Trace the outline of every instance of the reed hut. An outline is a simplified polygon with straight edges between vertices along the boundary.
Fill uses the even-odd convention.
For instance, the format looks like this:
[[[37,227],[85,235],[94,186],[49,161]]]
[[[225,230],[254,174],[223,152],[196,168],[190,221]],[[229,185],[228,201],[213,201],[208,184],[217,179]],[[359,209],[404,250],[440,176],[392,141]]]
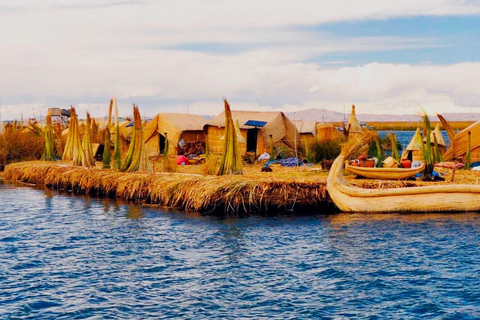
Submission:
[[[435,128],[430,134],[430,143],[432,147],[435,145],[434,140],[434,135],[435,135],[440,153],[440,154],[444,154],[446,152],[447,148],[447,146],[445,141],[443,138],[442,133],[441,133],[439,124],[437,124]],[[424,138],[424,143],[426,143],[426,138]]]
[[[301,142],[302,144],[306,143],[310,143],[316,140],[317,132],[316,128],[317,122],[315,121],[308,121],[294,120],[291,122],[293,122],[300,136]]]
[[[362,135],[363,134],[363,130],[356,116],[355,107],[355,105],[352,105],[352,109],[346,128],[349,137],[358,137]]]
[[[415,133],[410,142],[403,153],[402,154],[402,159],[407,159],[411,161],[423,161],[424,159],[423,155],[424,145],[423,139],[421,135],[421,131],[418,127]]]
[[[324,142],[332,140],[341,138],[342,137],[342,133],[332,124],[323,122],[324,123],[318,123],[316,126],[316,138],[318,142]]]
[[[447,160],[458,159],[464,162],[466,161],[466,157],[468,146],[468,133],[471,132],[470,139],[470,163],[480,161],[480,121],[478,121],[461,131],[456,134],[451,142],[451,144],[443,156],[444,159]]]
[[[234,123],[238,123],[238,128],[242,137],[246,142],[245,144],[241,143],[239,147],[242,155],[249,153],[254,153],[257,155],[270,152],[270,144],[269,140],[271,134],[274,146],[293,149],[299,146],[300,140],[300,135],[294,124],[289,120],[283,112],[265,112],[243,111],[231,111]],[[209,151],[216,154],[221,154],[223,149],[224,142],[222,138],[225,134],[225,112],[223,112],[216,117],[208,122],[204,127],[204,131],[208,138],[208,143]]]
[[[155,116],[155,118],[144,126],[144,138],[148,157],[155,157],[164,153],[166,142],[165,132],[167,134],[169,146],[177,146],[175,147],[169,147],[168,152],[172,155],[176,155],[179,149],[188,145],[195,146],[197,143],[204,146],[205,140],[203,128],[207,121],[201,115],[172,113],[160,113]]]

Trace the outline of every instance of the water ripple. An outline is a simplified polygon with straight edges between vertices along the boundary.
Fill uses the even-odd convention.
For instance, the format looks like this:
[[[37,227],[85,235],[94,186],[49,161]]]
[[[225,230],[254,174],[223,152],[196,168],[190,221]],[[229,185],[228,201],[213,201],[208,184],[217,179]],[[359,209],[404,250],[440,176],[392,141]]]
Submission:
[[[328,319],[361,318],[381,319],[388,318],[416,319],[420,318],[471,319],[480,318],[480,218],[479,214],[375,215],[344,215],[293,217],[225,219],[147,209],[114,201],[78,197],[0,183],[0,313],[2,319],[132,319],[202,318],[215,319],[235,318]]]

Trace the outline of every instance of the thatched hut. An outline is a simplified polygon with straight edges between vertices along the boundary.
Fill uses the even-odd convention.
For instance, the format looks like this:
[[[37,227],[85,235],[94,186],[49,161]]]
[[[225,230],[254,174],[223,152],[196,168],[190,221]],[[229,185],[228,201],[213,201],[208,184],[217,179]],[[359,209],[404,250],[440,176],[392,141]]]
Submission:
[[[434,143],[434,134],[437,141],[438,147],[441,154],[444,154],[447,149],[446,147],[447,147],[446,143],[440,130],[440,126],[438,123],[435,128],[430,134],[430,140],[432,148],[435,144]],[[424,138],[424,143],[426,143],[426,138]]]
[[[300,140],[300,135],[294,124],[287,118],[283,112],[265,112],[243,111],[231,111],[234,123],[238,123],[238,127],[242,136],[246,142],[245,144],[240,144],[240,151],[242,155],[248,152],[259,154],[267,152],[270,152],[269,140],[271,135],[275,146],[295,149],[295,143],[299,146]],[[208,138],[209,149],[211,153],[221,154],[223,150],[223,143],[222,139],[225,129],[225,114],[224,111],[205,125],[204,130]]]
[[[172,155],[177,153],[180,148],[197,143],[204,144],[205,140],[203,130],[203,128],[207,121],[201,115],[172,113],[160,113],[155,116],[155,118],[144,126],[144,138],[148,156],[153,157],[158,156],[163,153],[166,145],[165,132],[167,134],[169,146],[168,151]]]
[[[317,122],[315,121],[309,121],[293,120],[292,122],[294,123],[298,132],[300,136],[301,142],[302,144],[306,142],[308,143],[312,142],[316,140],[317,133],[317,129],[316,128]]]
[[[480,121],[478,121],[456,134],[450,146],[443,156],[447,160],[456,159],[460,159],[463,161],[465,161],[468,145],[468,133],[471,132],[470,139],[470,163],[480,161]]]
[[[421,132],[420,128],[417,128],[417,129],[409,144],[408,145],[402,155],[402,159],[407,159],[411,161],[423,161],[423,156],[424,144],[423,139],[420,132]]]
[[[330,123],[326,123],[324,122],[322,123],[318,123],[316,126],[316,137],[317,141],[322,142],[328,141],[341,138],[342,137],[342,133],[334,126]]]

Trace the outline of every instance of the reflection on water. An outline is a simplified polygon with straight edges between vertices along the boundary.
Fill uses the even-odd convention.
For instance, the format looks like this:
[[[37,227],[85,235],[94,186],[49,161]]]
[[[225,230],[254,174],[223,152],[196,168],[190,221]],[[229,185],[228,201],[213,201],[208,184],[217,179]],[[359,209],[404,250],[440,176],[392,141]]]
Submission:
[[[210,217],[132,205],[109,199],[101,200],[6,184],[0,181],[0,313],[5,318],[55,319],[60,318],[101,318],[130,319],[159,318],[217,319],[244,318],[316,319],[321,318],[480,318],[480,216],[476,213],[452,214],[345,214],[263,218],[258,216],[240,219]]]

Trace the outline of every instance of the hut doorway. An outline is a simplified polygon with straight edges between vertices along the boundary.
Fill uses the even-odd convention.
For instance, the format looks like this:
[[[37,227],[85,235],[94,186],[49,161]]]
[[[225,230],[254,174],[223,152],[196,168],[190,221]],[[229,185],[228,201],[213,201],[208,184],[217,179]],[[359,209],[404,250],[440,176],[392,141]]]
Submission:
[[[164,136],[161,134],[159,134],[159,153],[162,154],[163,154],[165,150],[166,142],[165,136]]]
[[[247,139],[246,144],[247,152],[255,152],[256,154],[257,146],[257,141],[258,133],[257,128],[252,128],[254,129],[247,129]]]

